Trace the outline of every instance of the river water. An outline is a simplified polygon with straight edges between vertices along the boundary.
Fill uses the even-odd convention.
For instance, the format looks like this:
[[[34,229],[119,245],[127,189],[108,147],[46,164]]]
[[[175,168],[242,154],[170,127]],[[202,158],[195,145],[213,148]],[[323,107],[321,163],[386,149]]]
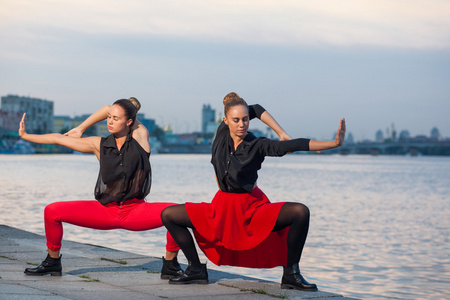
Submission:
[[[366,299],[450,299],[450,157],[440,157],[304,155],[288,155],[282,158],[267,158],[259,175],[258,185],[273,202],[282,201],[302,202],[311,209],[311,225],[301,264],[302,274],[311,282],[317,283],[320,289],[350,297]],[[43,212],[45,205],[57,201],[93,199],[93,191],[98,171],[98,163],[94,155],[0,155],[0,223],[44,235]],[[217,190],[214,174],[209,155],[159,155],[151,155],[153,174],[152,190],[147,201],[170,202],[209,202]],[[100,231],[65,224],[64,239],[95,244],[157,257],[165,254],[165,228],[144,232],[131,232],[123,230]],[[279,282],[282,268],[256,269],[216,266],[209,262],[207,267]],[[180,254],[180,261],[185,262],[184,255]]]

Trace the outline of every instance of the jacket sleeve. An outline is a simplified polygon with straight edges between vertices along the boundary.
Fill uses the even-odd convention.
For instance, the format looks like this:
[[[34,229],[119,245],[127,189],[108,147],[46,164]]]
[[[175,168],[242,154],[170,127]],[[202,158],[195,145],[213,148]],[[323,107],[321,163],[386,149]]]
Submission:
[[[262,106],[258,104],[253,104],[255,105],[249,105],[248,110],[249,108],[249,119],[251,120],[255,118],[256,118],[260,119],[261,115],[266,111]]]
[[[299,138],[291,140],[283,141],[278,141],[272,140],[265,138],[260,138],[259,142],[260,144],[259,146],[260,154],[264,156],[282,156],[288,153],[298,151],[309,151],[309,143],[310,139],[303,138]]]

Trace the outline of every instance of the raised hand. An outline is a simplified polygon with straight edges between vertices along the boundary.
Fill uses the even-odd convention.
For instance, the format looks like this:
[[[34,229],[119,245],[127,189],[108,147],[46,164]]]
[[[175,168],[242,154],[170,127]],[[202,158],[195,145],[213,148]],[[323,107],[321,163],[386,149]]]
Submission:
[[[26,113],[24,113],[22,118],[19,124],[19,128],[18,133],[21,138],[25,133],[26,135],[26,130],[25,126],[26,120]]]
[[[337,132],[335,140],[336,145],[339,146],[344,142],[345,136],[346,127],[345,122],[345,118],[343,118],[340,120],[340,124],[338,129]]]

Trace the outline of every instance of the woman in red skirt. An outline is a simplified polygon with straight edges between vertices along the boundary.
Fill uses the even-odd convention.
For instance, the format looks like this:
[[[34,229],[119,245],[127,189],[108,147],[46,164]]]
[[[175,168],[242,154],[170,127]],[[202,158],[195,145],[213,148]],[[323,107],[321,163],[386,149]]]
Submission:
[[[151,185],[151,176],[149,134],[147,130],[136,118],[140,105],[136,98],[118,100],[111,106],[107,105],[88,118],[78,127],[65,135],[57,134],[27,134],[25,128],[25,113],[20,123],[19,136],[23,139],[31,142],[43,144],[58,144],[83,153],[92,153],[96,155],[100,163],[100,169],[95,191],[96,200],[88,201],[65,201],[52,203],[46,206],[44,213],[45,227],[48,251],[47,257],[38,267],[25,269],[25,275],[52,275],[61,276],[62,269],[60,252],[63,233],[63,223],[103,230],[120,228],[135,231],[149,230],[163,226],[161,219],[161,210],[175,203],[163,203],[147,202],[143,199],[149,194]],[[165,279],[183,273],[176,259],[179,248],[171,236],[167,234],[166,254],[161,273],[161,278]],[[108,131],[112,134],[105,138],[92,136],[84,138],[80,138],[83,132],[92,125],[107,118]]]
[[[290,288],[313,291],[317,290],[317,286],[306,281],[300,273],[299,262],[306,239],[309,225],[309,210],[304,204],[287,202],[271,203],[257,185],[257,172],[260,168],[265,156],[282,156],[293,151],[315,151],[329,149],[342,145],[345,134],[345,120],[342,119],[334,141],[319,141],[301,138],[292,140],[285,135],[282,141],[276,141],[265,138],[258,138],[248,131],[249,120],[254,117],[262,118],[268,113],[259,105],[248,106],[245,101],[233,92],[225,97],[224,118],[218,129],[212,148],[212,163],[214,167],[218,184],[220,188],[211,203],[187,203],[166,208],[162,213],[163,223],[184,253],[188,260],[188,267],[182,275],[170,278],[168,282],[173,284],[196,283],[205,284],[209,282],[205,263],[201,264],[191,235],[187,228],[192,228],[199,247],[212,262],[218,265],[225,265],[255,268],[268,268],[284,265],[281,288]]]

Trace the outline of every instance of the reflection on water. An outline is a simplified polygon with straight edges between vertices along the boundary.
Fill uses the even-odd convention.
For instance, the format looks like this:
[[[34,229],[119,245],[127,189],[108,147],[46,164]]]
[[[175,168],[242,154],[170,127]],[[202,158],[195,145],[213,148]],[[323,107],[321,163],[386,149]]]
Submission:
[[[259,185],[272,202],[283,201],[303,202],[311,209],[311,222],[309,235],[301,263],[302,272],[307,279],[318,284],[319,288],[347,296],[368,299],[415,299],[419,298],[434,299],[450,298],[448,287],[450,283],[450,215],[450,159],[433,157],[393,157],[291,155],[281,158],[267,158],[260,173]],[[46,204],[56,201],[93,199],[93,192],[98,170],[98,163],[95,157],[90,155],[0,155],[0,223],[43,234],[43,210]],[[187,201],[194,202],[210,201],[217,190],[209,155],[152,155],[153,179],[152,191],[147,200],[183,203]],[[131,232],[122,230],[98,231],[65,224],[65,239],[97,244],[153,256],[164,256],[165,228],[144,232]],[[256,273],[250,268],[216,267],[209,262],[208,267],[253,276],[279,282],[281,274],[281,268],[267,269]],[[180,260],[186,262],[181,254]]]

